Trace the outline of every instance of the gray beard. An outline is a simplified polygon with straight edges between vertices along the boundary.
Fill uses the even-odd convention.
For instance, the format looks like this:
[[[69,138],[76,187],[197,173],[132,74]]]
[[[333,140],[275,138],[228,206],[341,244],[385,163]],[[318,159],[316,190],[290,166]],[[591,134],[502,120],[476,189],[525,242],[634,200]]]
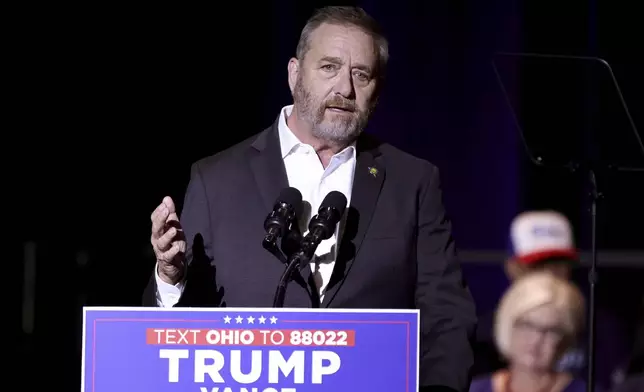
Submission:
[[[299,117],[311,125],[312,135],[317,139],[331,143],[341,145],[348,145],[355,141],[365,127],[370,113],[354,112],[352,116],[339,116],[331,121],[324,122],[324,118],[326,107],[324,104],[317,104],[309,92],[304,87],[301,79],[299,77],[294,88],[293,98]]]

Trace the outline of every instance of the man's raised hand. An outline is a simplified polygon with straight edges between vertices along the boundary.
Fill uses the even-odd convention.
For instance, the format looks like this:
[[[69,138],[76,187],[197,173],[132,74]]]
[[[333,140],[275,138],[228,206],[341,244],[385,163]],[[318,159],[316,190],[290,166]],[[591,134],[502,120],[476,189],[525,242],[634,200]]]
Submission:
[[[174,202],[171,198],[166,196],[161,203],[154,211],[151,216],[152,225],[151,238],[151,243],[157,260],[159,277],[165,282],[173,285],[180,281],[183,276],[185,269],[185,260],[186,240],[177,215]]]

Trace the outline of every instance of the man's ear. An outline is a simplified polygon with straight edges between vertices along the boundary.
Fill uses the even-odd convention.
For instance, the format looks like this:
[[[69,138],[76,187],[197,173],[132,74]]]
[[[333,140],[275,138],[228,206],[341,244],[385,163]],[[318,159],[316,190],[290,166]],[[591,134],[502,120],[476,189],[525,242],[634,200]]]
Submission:
[[[291,58],[288,63],[288,80],[289,86],[291,93],[293,93],[298,76],[299,72],[299,68],[300,64],[298,59],[294,58]]]

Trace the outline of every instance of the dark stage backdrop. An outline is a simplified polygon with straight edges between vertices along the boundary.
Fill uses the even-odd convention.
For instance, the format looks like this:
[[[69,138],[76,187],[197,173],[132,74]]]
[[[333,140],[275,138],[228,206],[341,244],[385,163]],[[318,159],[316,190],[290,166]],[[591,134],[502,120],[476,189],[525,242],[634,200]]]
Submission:
[[[21,337],[23,359],[55,352],[64,358],[49,365],[61,374],[58,381],[75,388],[79,374],[79,326],[81,305],[136,305],[154,264],[149,252],[149,214],[166,194],[180,203],[188,180],[190,163],[242,140],[272,124],[282,106],[291,103],[286,80],[286,64],[295,48],[299,32],[313,8],[325,3],[284,0],[272,2],[212,5],[205,8],[183,5],[102,8],[98,6],[33,8],[16,11],[10,61],[16,68],[9,76],[16,85],[8,110],[15,119],[7,130],[5,155],[18,154],[7,164],[10,202],[11,252],[17,293],[23,289],[23,242],[35,242],[35,317],[31,333],[23,333],[21,302],[11,301],[17,334]],[[508,224],[515,214],[526,208],[557,208],[572,218],[580,245],[588,249],[588,217],[584,188],[578,178],[539,171],[526,160],[511,115],[491,70],[491,55],[497,51],[524,51],[603,56],[612,64],[637,124],[643,124],[642,62],[636,37],[644,34],[633,5],[600,5],[595,1],[531,2],[492,0],[475,2],[447,1],[355,1],[381,21],[391,41],[390,75],[382,99],[368,132],[440,166],[447,207],[453,219],[457,243],[465,254],[506,250]],[[600,209],[600,245],[605,249],[642,250],[642,175],[605,179],[607,197]],[[602,268],[600,302],[626,325],[641,292],[641,269]],[[507,283],[500,266],[502,254],[463,266],[481,313],[491,310]],[[615,361],[622,359],[627,341],[616,341]],[[578,279],[583,285],[586,272],[580,268]]]

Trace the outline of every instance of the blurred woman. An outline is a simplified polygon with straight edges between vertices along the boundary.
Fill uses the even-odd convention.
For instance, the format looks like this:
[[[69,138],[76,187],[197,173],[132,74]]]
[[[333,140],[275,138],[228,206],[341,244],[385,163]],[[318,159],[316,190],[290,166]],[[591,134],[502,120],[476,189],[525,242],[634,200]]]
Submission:
[[[555,370],[557,361],[564,352],[573,346],[584,322],[585,307],[583,296],[574,284],[546,272],[532,272],[515,281],[502,298],[495,316],[494,339],[499,351],[507,359],[508,367],[491,375],[476,379],[471,383],[470,392],[585,392],[586,384],[583,380],[574,378],[571,374]]]

